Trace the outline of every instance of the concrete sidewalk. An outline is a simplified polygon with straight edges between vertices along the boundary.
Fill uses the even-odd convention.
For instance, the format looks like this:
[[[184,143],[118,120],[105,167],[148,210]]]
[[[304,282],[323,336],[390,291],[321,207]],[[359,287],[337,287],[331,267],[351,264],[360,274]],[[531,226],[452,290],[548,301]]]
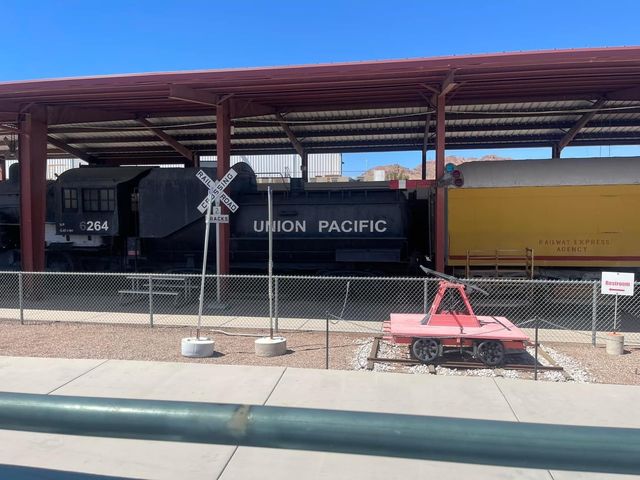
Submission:
[[[236,403],[478,418],[513,421],[640,428],[640,387],[627,386],[538,382],[497,378],[457,377],[263,367],[127,361],[0,357],[0,390],[6,391],[50,394]],[[0,464],[60,470],[132,478],[180,479],[184,478],[213,479],[392,479],[397,478],[462,479],[575,479],[636,478],[630,476],[593,474],[496,467],[327,453],[179,443],[66,436],[0,430]]]

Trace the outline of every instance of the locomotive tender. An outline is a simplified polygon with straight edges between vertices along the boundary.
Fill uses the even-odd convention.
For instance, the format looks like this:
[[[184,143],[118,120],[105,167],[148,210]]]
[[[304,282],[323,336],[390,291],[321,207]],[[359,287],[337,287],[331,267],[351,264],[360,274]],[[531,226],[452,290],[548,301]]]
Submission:
[[[77,271],[157,271],[161,272],[196,271],[202,259],[204,223],[196,207],[207,193],[206,188],[196,177],[196,168],[113,167],[83,167],[63,172],[54,183],[50,181],[46,235],[48,269]],[[293,178],[290,184],[283,184],[274,193],[274,221],[272,226],[275,240],[274,267],[278,272],[324,273],[417,274],[417,260],[427,254],[424,249],[428,242],[427,198],[417,200],[415,192],[388,189],[386,185],[368,185],[364,188],[345,189],[334,185],[300,185]],[[239,173],[227,192],[241,207],[231,218],[230,260],[233,272],[264,272],[267,261],[267,223],[266,192],[258,190],[255,174],[247,164],[239,163],[232,167]],[[17,232],[17,189],[10,198],[8,186],[0,184],[0,197],[13,204],[10,222]],[[4,268],[20,268],[13,254],[13,263],[5,264]],[[9,248],[15,252],[19,244],[18,234]],[[204,168],[211,177],[215,171]],[[14,176],[13,191],[18,186]]]

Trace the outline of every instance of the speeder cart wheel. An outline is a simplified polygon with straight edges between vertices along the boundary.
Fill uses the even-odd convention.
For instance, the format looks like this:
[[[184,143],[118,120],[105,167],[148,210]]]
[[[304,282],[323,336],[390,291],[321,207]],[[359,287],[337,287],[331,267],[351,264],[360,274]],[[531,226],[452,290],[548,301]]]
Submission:
[[[411,347],[411,352],[414,358],[418,359],[421,363],[432,363],[439,355],[439,343],[437,340],[430,338],[417,338],[413,340]]]
[[[497,366],[503,363],[505,356],[505,350],[502,342],[493,340],[482,341],[478,346],[477,353],[480,360],[487,366]]]

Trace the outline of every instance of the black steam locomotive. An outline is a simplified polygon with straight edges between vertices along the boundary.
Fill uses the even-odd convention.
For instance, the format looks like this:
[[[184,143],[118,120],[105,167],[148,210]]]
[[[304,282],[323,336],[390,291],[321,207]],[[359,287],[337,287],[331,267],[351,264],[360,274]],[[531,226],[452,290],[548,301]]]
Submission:
[[[203,216],[196,208],[207,194],[206,188],[196,177],[197,170],[190,168],[112,167],[83,167],[66,171],[47,186],[46,240],[47,268],[53,270],[76,271],[155,271],[159,272],[196,271],[202,260],[204,225]],[[402,190],[390,190],[387,186],[347,188],[343,185],[302,184],[293,179],[274,191],[274,268],[276,272],[322,273],[418,274],[418,261],[428,255],[430,198]],[[230,218],[231,239],[230,258],[232,271],[240,273],[265,272],[267,263],[267,233],[268,229],[266,191],[258,188],[255,174],[247,164],[239,163],[233,166],[238,175],[226,191],[240,207]],[[0,184],[0,269],[19,269],[19,172],[14,168],[9,180]],[[212,178],[216,172],[204,169]]]

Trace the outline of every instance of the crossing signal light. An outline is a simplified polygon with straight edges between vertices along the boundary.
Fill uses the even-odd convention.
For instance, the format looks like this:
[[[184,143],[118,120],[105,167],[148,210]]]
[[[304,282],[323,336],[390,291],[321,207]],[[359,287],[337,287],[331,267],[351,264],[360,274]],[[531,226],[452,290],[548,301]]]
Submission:
[[[453,179],[453,185],[457,187],[462,187],[464,184],[464,180],[461,171],[456,169],[451,172]]]
[[[437,185],[439,187],[453,186],[458,187],[462,187],[464,184],[464,180],[463,175],[461,170],[455,168],[455,166],[450,163],[445,166],[445,172],[443,176],[438,180]]]

